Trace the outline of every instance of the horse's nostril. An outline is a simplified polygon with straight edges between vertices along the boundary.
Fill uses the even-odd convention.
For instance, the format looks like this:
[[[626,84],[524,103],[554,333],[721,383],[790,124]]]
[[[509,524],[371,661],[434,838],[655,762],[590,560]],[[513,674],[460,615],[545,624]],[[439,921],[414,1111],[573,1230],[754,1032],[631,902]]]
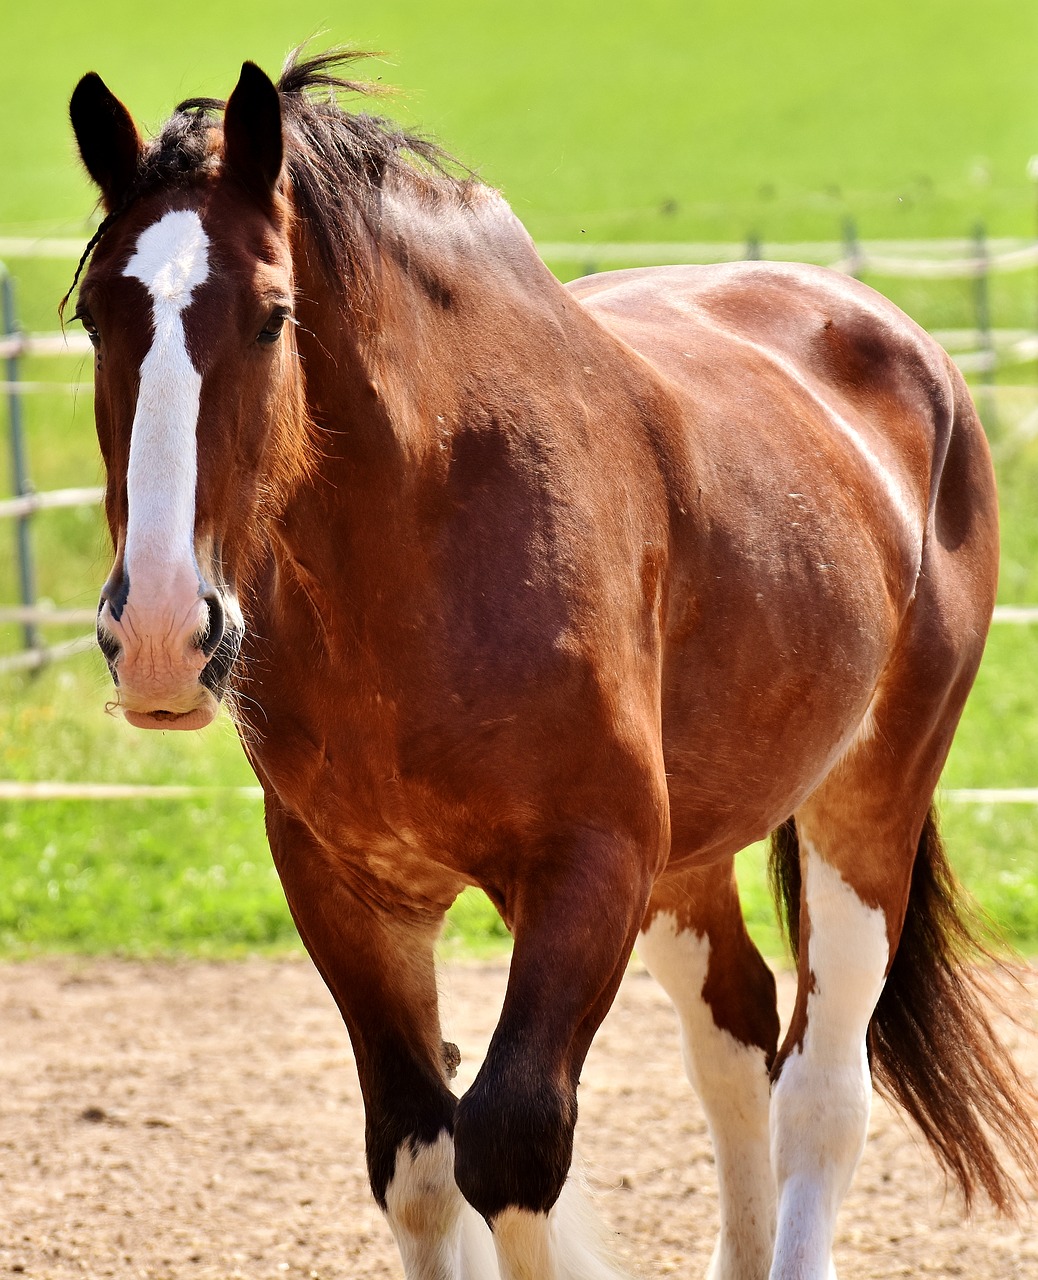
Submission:
[[[98,645],[104,657],[116,684],[118,684],[116,665],[120,655],[120,646],[116,640],[102,623],[101,614],[106,601],[103,596],[98,611],[98,621],[96,629],[96,637]]]
[[[111,617],[117,622],[121,620],[123,610],[126,604],[129,592],[129,579],[127,574],[123,573],[118,574],[114,573],[104,585],[101,592],[99,607],[99,614],[107,603]]]
[[[208,618],[206,628],[199,641],[199,645],[206,658],[211,658],[223,638],[226,628],[226,614],[221,600],[217,591],[209,590],[202,597],[208,605]]]

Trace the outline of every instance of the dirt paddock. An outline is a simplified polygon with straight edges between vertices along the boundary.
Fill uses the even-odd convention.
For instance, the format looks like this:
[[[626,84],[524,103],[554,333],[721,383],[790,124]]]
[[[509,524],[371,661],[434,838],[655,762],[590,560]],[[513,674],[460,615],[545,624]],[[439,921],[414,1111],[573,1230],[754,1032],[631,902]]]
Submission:
[[[387,1229],[370,1200],[363,1169],[361,1104],[346,1034],[318,977],[302,959],[219,964],[50,961],[0,967],[0,1274],[52,1280],[83,1276],[231,1280],[235,1277],[379,1280],[402,1275]],[[592,1051],[581,1087],[578,1141],[599,1212],[616,1235],[616,1255],[635,1277],[701,1277],[709,1257],[717,1218],[714,1172],[703,1116],[680,1070],[675,1020],[663,993],[634,967]],[[841,1280],[874,1280],[898,1276],[962,1276],[977,1280],[1038,1280],[1038,1210],[1015,1224],[982,1213],[965,1225],[956,1200],[902,1121],[877,1101],[867,1153],[841,1217],[836,1254]],[[504,965],[448,965],[442,982],[445,1031],[463,1050],[460,1086],[470,1081],[489,1036],[505,983]],[[1031,972],[1016,998],[1033,1035],[1008,1031],[1031,1078],[1038,1079],[1038,973]],[[785,978],[781,992],[788,1007],[792,984]]]

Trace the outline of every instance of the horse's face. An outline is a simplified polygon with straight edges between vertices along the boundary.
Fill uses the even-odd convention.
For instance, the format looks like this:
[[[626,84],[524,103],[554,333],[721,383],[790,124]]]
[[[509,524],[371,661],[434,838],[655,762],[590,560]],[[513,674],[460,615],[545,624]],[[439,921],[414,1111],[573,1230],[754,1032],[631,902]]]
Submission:
[[[80,292],[77,312],[96,347],[96,423],[107,476],[106,511],[116,557],[101,594],[97,636],[119,690],[119,702],[129,722],[143,728],[200,728],[212,721],[240,646],[244,627],[235,587],[255,547],[257,516],[272,484],[279,431],[302,412],[302,395],[292,325],[293,281],[284,207],[274,188],[282,160],[277,95],[269,82],[258,113],[240,85],[227,106],[225,156],[186,188],[160,189],[132,201],[101,238]],[[95,76],[86,78],[73,98],[72,117],[83,158],[110,208],[119,208],[137,175],[143,149],[129,116]],[[242,123],[244,117],[270,125],[261,147]]]

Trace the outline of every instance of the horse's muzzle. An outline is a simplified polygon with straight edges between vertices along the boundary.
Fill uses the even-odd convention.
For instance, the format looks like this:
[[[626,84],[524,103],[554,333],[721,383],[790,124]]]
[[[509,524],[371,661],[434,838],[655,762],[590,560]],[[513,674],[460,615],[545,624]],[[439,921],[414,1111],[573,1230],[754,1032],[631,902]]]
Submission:
[[[141,604],[124,588],[118,593],[106,589],[102,594],[97,623],[97,640],[119,692],[119,706],[130,725],[152,729],[196,729],[206,727],[216,716],[242,643],[243,628],[236,600],[207,585],[189,599],[177,595]]]

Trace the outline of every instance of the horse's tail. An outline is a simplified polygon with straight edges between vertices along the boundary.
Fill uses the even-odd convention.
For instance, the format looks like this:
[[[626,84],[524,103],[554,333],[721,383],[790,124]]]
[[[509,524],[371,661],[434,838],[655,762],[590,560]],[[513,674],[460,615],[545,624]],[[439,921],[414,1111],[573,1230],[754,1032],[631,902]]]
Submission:
[[[984,1006],[991,1007],[994,993],[975,963],[999,964],[983,940],[984,926],[966,904],[946,857],[932,806],[919,840],[905,921],[890,972],[869,1027],[868,1046],[873,1077],[881,1091],[901,1105],[918,1125],[944,1170],[959,1183],[968,1209],[981,1188],[1000,1212],[1010,1214],[1019,1206],[1020,1194],[1013,1176],[1006,1171],[999,1145],[1017,1166],[1023,1180],[1038,1188],[1038,1097],[996,1035]],[[792,817],[773,834],[769,869],[772,887],[795,956],[798,952],[801,881],[798,834]]]

